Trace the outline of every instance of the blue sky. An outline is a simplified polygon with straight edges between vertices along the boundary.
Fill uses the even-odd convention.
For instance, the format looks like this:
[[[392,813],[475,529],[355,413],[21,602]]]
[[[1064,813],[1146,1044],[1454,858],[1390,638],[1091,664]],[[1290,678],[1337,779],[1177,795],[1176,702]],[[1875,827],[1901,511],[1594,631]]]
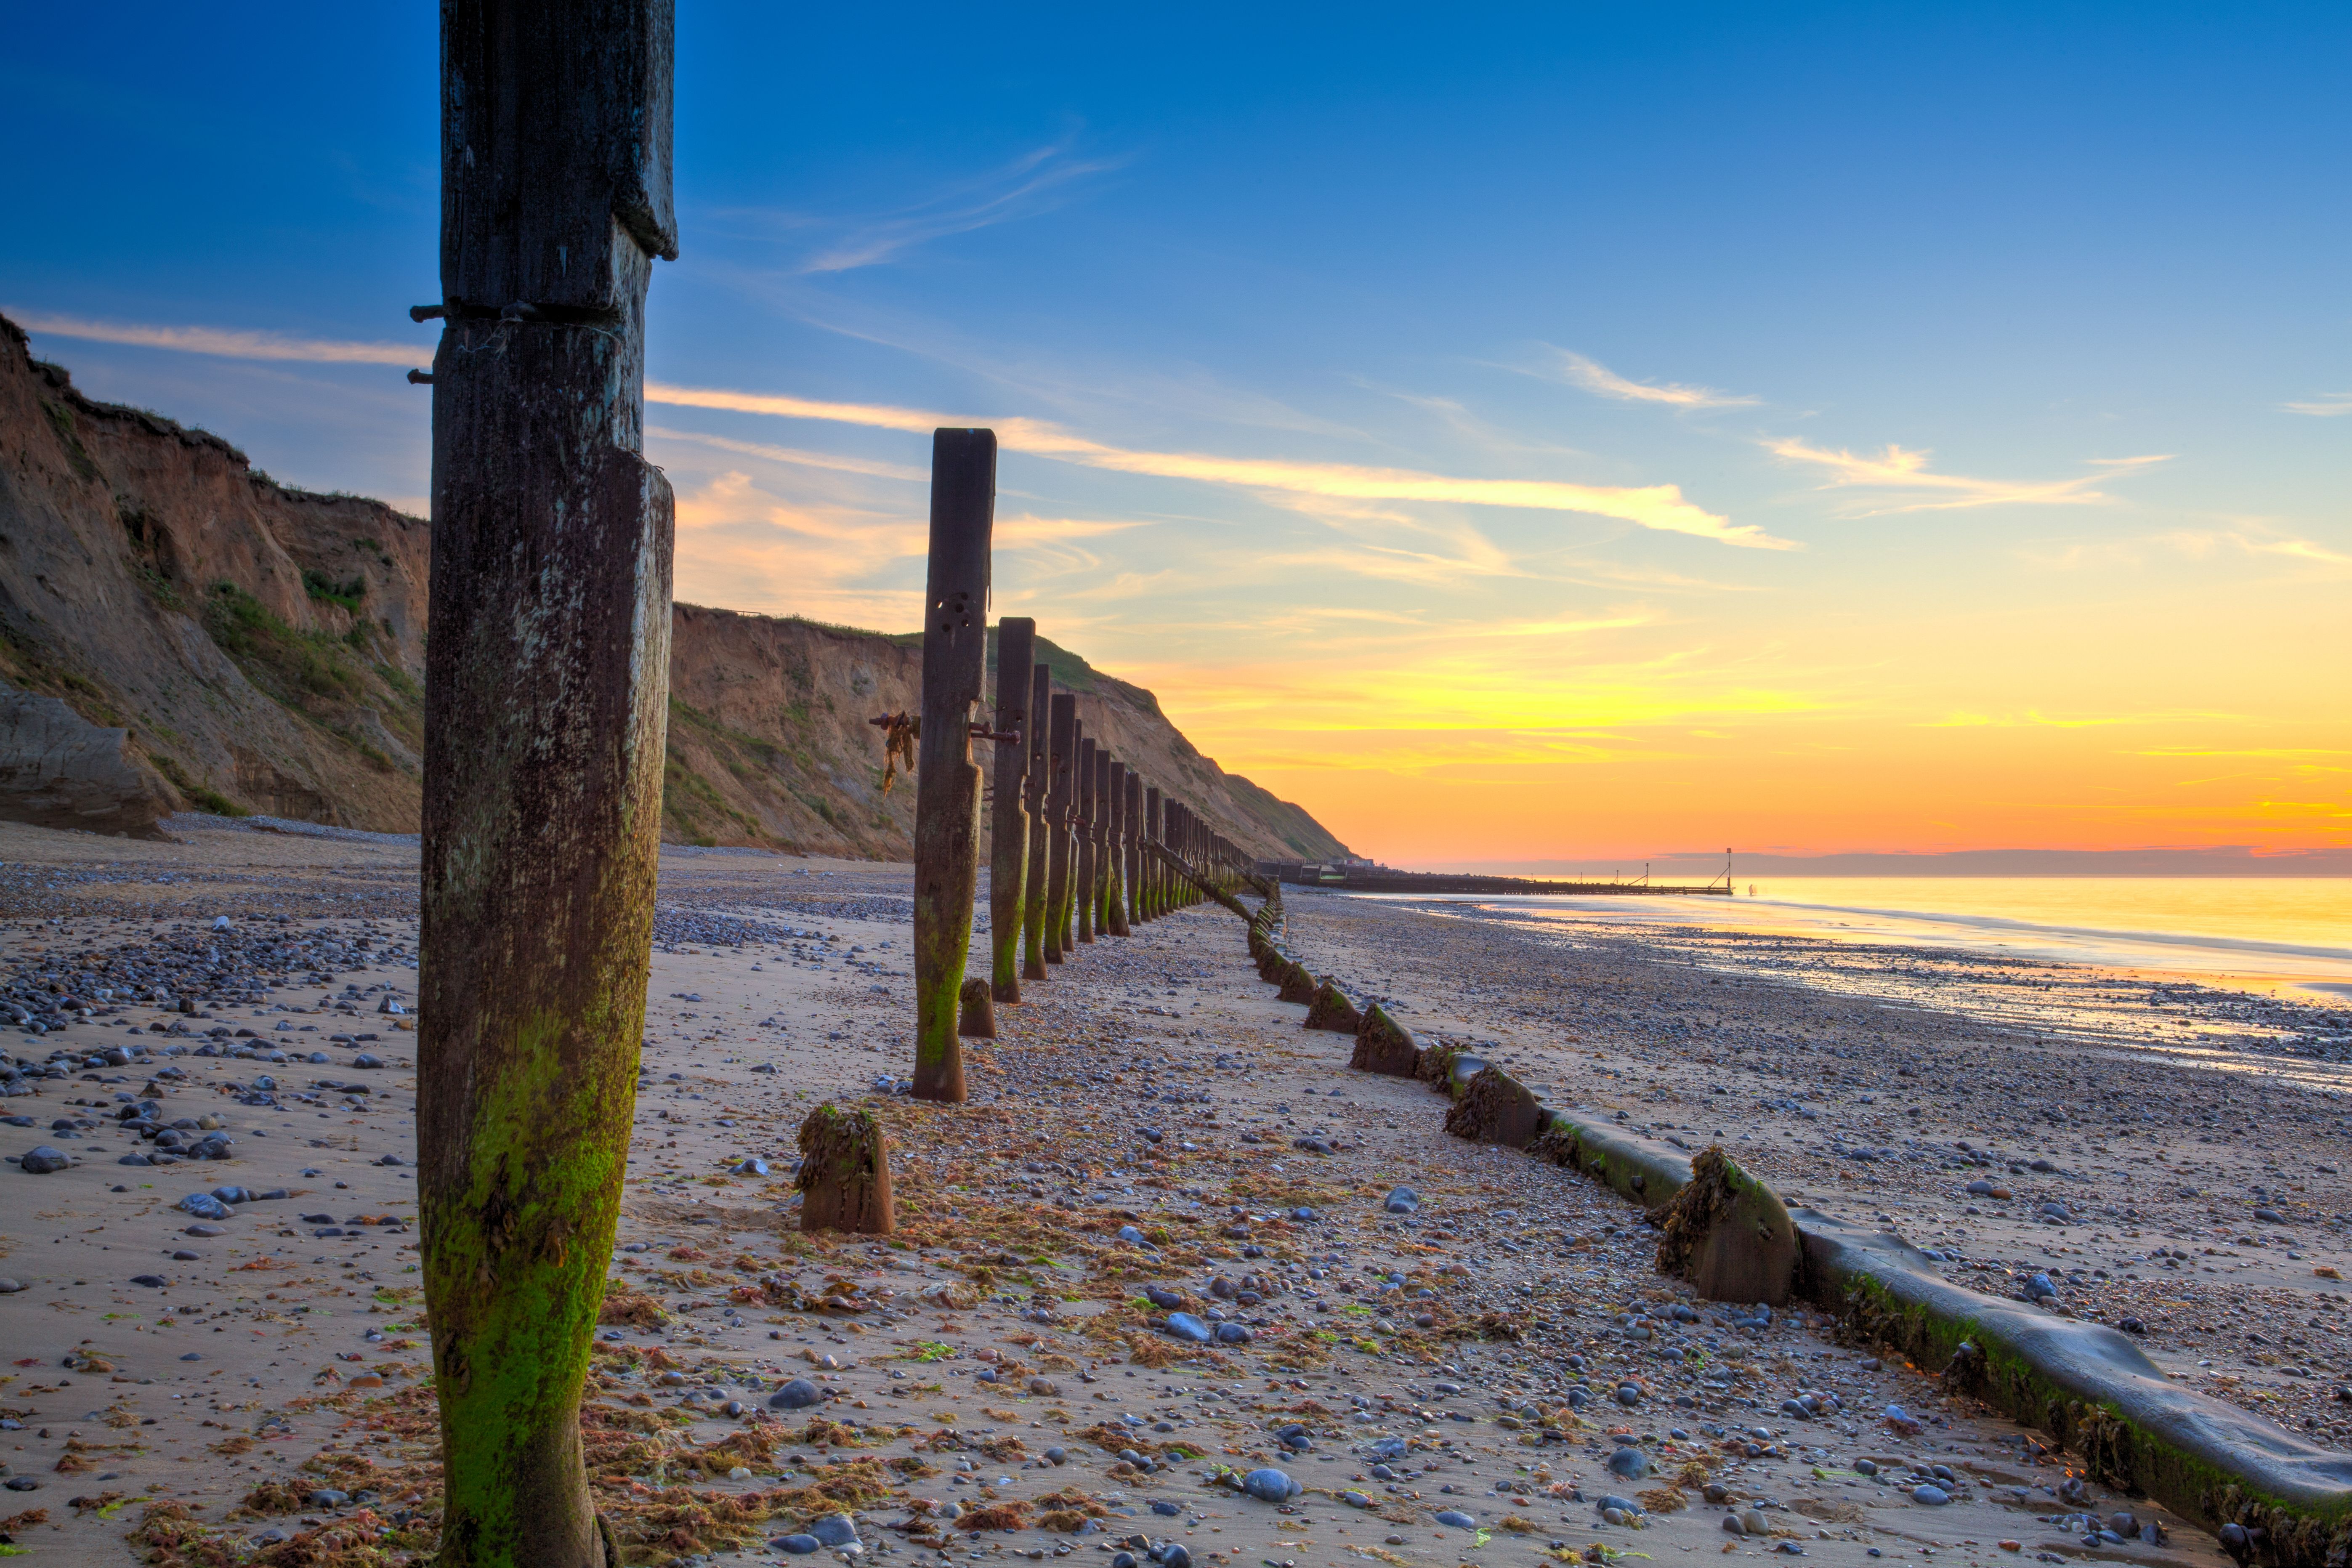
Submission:
[[[1853,848],[2179,841],[2344,843],[2347,494],[2351,16],[2339,7],[1569,7],[1107,16],[1102,9],[820,11],[688,3],[678,14],[677,176],[683,257],[656,271],[649,332],[652,451],[681,493],[680,597],[895,628],[914,618],[928,420],[1006,427],[999,605],[1154,688],[1211,751],[1398,856],[1656,851],[1681,841]],[[18,20],[0,68],[19,242],[0,255],[0,300],[88,390],[217,429],[284,479],[425,504],[427,395],[345,344],[431,346],[404,307],[437,297],[434,9],[246,6],[230,16],[138,4]],[[1479,791],[1478,833],[1419,820]],[[1704,785],[1734,759],[1758,776],[1736,792]]]

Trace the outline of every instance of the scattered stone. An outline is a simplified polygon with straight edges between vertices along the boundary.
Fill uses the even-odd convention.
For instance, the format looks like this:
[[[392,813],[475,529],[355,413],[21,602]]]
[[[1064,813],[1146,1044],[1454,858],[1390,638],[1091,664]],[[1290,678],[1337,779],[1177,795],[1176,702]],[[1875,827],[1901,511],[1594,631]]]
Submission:
[[[824,1397],[818,1385],[804,1378],[795,1378],[787,1382],[770,1397],[768,1403],[771,1407],[780,1409],[799,1409],[818,1404]]]

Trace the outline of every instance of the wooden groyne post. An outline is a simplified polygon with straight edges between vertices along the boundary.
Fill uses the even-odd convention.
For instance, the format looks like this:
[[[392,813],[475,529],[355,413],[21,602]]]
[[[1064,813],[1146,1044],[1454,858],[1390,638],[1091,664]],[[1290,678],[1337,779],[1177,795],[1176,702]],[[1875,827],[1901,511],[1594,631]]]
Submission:
[[[1155,921],[1161,912],[1160,889],[1162,872],[1157,862],[1147,851],[1143,857],[1143,919]],[[1160,826],[1163,808],[1161,792],[1158,786],[1146,784],[1144,790],[1144,814],[1141,831],[1142,843],[1147,847],[1160,843]]]
[[[1142,876],[1139,840],[1144,786],[1141,773],[1132,769],[1128,770],[1122,799],[1122,862],[1126,869],[1125,882],[1127,894],[1126,916],[1130,930],[1143,921],[1141,891]]]
[[[1081,733],[1074,772],[1075,801],[1074,826],[1076,837],[1076,872],[1074,879],[1075,942],[1090,944],[1095,941],[1097,847],[1094,835],[1097,741]]]
[[[1045,816],[1049,841],[1048,889],[1045,918],[1044,956],[1050,964],[1066,962],[1070,943],[1068,929],[1072,849],[1070,825],[1074,804],[1077,722],[1075,693],[1053,692],[1049,704],[1050,780]]]
[[[999,621],[994,727],[1000,735],[1019,734],[1020,743],[998,743],[993,753],[994,793],[992,814],[991,891],[992,989],[994,1001],[1015,1004],[1020,1000],[1021,952],[1028,852],[1027,763],[1035,726],[1029,721],[1036,623],[1033,618],[1013,617]]]
[[[1047,978],[1045,920],[1049,826],[1045,811],[1052,759],[1050,727],[1051,674],[1041,663],[1033,668],[1029,710],[1030,717],[1024,789],[1029,827],[1022,917],[1023,978],[1041,981]]]
[[[441,1565],[595,1568],[610,1547],[583,1463],[579,1407],[623,1191],[647,983],[664,766],[671,603],[672,494],[642,456],[645,306],[654,259],[678,254],[671,199],[672,15],[667,0],[602,0],[560,8],[509,0],[442,0],[440,300],[410,314],[446,322],[432,372],[432,548],[423,776],[417,1120],[423,1285],[429,1314],[442,1453]]]
[[[915,840],[914,932],[917,1038],[913,1094],[919,1099],[961,1103],[967,1094],[957,1024],[977,886],[981,773],[971,754],[974,713],[984,688],[986,617],[997,447],[992,430],[943,428],[935,432],[923,646],[922,708]]]
[[[1130,928],[1127,914],[1126,804],[1129,771],[1125,763],[1114,759],[1108,763],[1104,830],[1106,875],[1106,917],[1110,934],[1122,938],[1130,935]]]

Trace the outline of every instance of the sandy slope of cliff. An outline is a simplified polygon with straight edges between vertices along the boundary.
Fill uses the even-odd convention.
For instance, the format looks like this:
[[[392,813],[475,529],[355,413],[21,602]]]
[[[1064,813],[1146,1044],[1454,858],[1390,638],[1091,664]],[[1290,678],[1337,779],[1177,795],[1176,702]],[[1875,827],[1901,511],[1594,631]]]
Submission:
[[[222,438],[78,393],[64,368],[33,361],[22,330],[0,317],[0,817],[120,833],[179,806],[285,816],[383,831],[415,831],[419,811],[429,525],[368,499],[312,494],[278,485]],[[676,841],[760,845],[864,858],[903,858],[911,852],[912,784],[882,793],[881,742],[868,717],[919,705],[920,639],[681,605],[676,610],[665,836]],[[1161,714],[1152,696],[1054,647],[1050,656],[1094,732],[1254,852],[1284,858],[1326,858],[1345,851],[1311,816],[1207,760]]]
[[[914,791],[911,779],[884,795],[881,732],[867,721],[879,714],[919,708],[920,635],[888,636],[804,621],[678,605],[674,625],[666,834],[674,838],[725,844],[772,844],[846,856],[902,858],[910,854]],[[1077,692],[1081,720],[1118,756],[1202,812],[1238,845],[1265,858],[1321,859],[1344,855],[1345,847],[1306,811],[1219,767],[1169,721],[1150,692],[1096,670],[1078,656],[1040,639],[1060,689]]]
[[[311,494],[278,486],[226,441],[144,411],[96,403],[75,391],[64,369],[31,360],[22,330],[0,318],[0,681],[23,691],[58,699],[94,727],[127,729],[123,752],[169,804],[245,810],[389,831],[413,827],[416,816],[428,525],[371,500]]]

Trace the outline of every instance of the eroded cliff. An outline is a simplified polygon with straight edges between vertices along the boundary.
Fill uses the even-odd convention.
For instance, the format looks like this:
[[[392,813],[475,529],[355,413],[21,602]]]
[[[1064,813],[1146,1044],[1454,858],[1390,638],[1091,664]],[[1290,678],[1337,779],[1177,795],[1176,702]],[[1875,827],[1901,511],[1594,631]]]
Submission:
[[[23,331],[0,317],[0,743],[25,754],[0,756],[0,817],[137,835],[162,810],[252,812],[383,831],[414,832],[419,816],[429,524],[371,500],[281,487],[226,441],[154,414],[85,398],[61,367],[33,361]],[[665,836],[677,841],[760,845],[862,858],[901,858],[911,853],[912,786],[883,792],[881,735],[866,720],[919,704],[920,639],[681,605],[676,609]],[[1239,846],[1274,858],[1326,859],[1346,852],[1307,813],[1217,767],[1169,722],[1150,692],[1096,671],[1076,655],[1044,644],[1064,689],[1077,691],[1089,732],[1200,810]]]

